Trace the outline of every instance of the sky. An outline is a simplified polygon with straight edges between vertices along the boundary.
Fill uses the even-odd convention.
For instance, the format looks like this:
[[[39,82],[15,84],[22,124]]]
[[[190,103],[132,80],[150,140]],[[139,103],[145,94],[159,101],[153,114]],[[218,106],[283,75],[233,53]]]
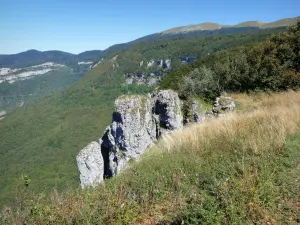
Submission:
[[[231,25],[250,20],[259,20],[263,22],[270,22],[284,18],[300,16],[300,0],[250,0],[246,1],[234,0],[152,0],[145,1],[141,0],[0,0],[0,54],[12,54],[32,49],[43,51],[50,50],[60,50],[77,54],[84,51],[96,49],[103,50],[112,45],[130,41],[146,35],[166,30],[174,27],[207,22],[214,22],[226,25]]]

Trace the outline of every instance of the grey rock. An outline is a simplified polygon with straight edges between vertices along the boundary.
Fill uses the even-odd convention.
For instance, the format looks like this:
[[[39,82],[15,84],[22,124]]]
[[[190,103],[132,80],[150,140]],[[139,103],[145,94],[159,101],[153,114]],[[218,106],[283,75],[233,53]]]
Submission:
[[[148,84],[149,86],[157,84],[159,82],[159,78],[155,77],[152,77],[148,78]]]
[[[104,167],[104,163],[103,158],[101,152],[100,144],[96,142],[91,142],[90,144],[80,151],[76,158],[77,162],[78,169],[80,173],[80,178],[81,186],[82,188],[89,187],[94,187],[103,182]]]
[[[191,108],[191,112],[192,118],[195,123],[200,123],[204,122],[205,118],[205,112],[202,112],[201,110],[203,106],[198,101],[194,100],[192,103]]]
[[[128,85],[132,84],[134,79],[133,78],[129,78],[127,79],[126,80],[126,84]]]
[[[177,93],[173,91],[169,90],[163,90],[156,93],[152,94],[152,98],[155,99],[155,104],[153,109],[154,115],[154,116],[159,123],[160,127],[164,129],[171,130],[182,128],[182,124],[183,118],[181,111],[181,103]]]
[[[166,61],[165,62],[168,69],[171,67],[171,59],[166,59]]]
[[[151,60],[149,61],[151,62],[147,62],[147,68],[149,68],[153,66],[155,62],[153,59]]]
[[[176,92],[169,90],[160,91],[147,96],[120,96],[115,102],[115,111],[113,114],[111,126],[108,126],[103,136],[100,141],[102,153],[104,160],[104,173],[105,177],[109,177],[117,175],[126,165],[129,160],[137,158],[146,151],[147,148],[163,134],[182,127],[182,116],[180,107],[181,103]]]
[[[6,111],[2,110],[0,110],[0,121],[2,118],[3,120],[6,114]]]
[[[222,96],[217,98],[216,99],[213,103],[213,107],[212,112],[215,114],[221,114],[228,111],[233,111],[235,108],[236,107],[235,102],[231,97],[226,96]]]

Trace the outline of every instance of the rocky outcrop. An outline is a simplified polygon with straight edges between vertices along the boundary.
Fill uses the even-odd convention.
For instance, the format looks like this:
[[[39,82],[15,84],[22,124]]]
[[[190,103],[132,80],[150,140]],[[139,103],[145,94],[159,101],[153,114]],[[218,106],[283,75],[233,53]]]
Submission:
[[[201,123],[203,119],[202,115],[199,113],[201,112],[199,112],[202,107],[202,104],[198,103],[200,102],[194,101],[192,102],[191,111],[192,117],[194,122],[197,123]]]
[[[4,118],[6,114],[7,113],[3,110],[0,110],[0,120],[3,119],[4,119]]]
[[[213,104],[213,107],[212,112],[217,115],[222,114],[226,113],[225,112],[234,110],[236,106],[235,103],[235,101],[230,97],[226,96],[222,96],[217,98],[216,99]]]
[[[148,147],[156,141],[163,135],[175,130],[183,127],[183,116],[181,110],[181,102],[176,92],[169,90],[162,90],[143,96],[138,95],[124,96],[119,97],[115,102],[115,109],[112,118],[112,122],[106,129],[103,135],[98,142],[92,142],[79,153],[77,157],[77,162],[80,173],[81,187],[91,186],[95,186],[102,182],[104,178],[108,178],[117,175],[126,167],[127,163],[130,159],[136,159],[146,151]],[[194,122],[202,123],[208,118],[214,117],[212,113],[207,112],[203,108],[202,104],[196,101],[192,101],[191,110]],[[234,109],[235,105],[234,101],[229,97],[219,97],[214,103],[213,112],[217,115],[222,112]]]
[[[177,93],[173,91],[169,90],[167,91],[160,91],[152,95],[152,99],[154,99],[155,103],[153,107],[153,115],[157,122],[159,122],[159,127],[161,131],[161,133],[165,133],[167,131],[182,128],[182,123],[183,117],[181,111],[181,103]]]
[[[147,148],[163,134],[182,127],[182,117],[179,98],[176,92],[168,90],[169,91],[160,91],[147,96],[124,96],[117,99],[115,103],[115,111],[113,114],[112,122],[110,126],[108,126],[103,136],[100,140],[102,153],[104,160],[104,174],[107,178],[118,174],[125,166],[130,159],[136,158],[145,152]]]
[[[91,142],[90,144],[80,151],[76,158],[77,162],[78,169],[80,173],[80,177],[81,187],[83,188],[91,186],[94,187],[103,182],[104,167],[104,163],[103,158],[101,152],[100,144],[96,142]]]
[[[149,61],[151,62],[147,62],[147,68],[149,68],[153,66],[155,62],[153,59],[151,60]]]
[[[102,182],[104,178],[108,178],[117,175],[126,165],[129,160],[137,158],[146,151],[146,149],[162,135],[174,130],[183,127],[182,123],[183,117],[181,111],[181,102],[176,92],[169,90],[164,90],[143,96],[136,95],[126,96],[121,96],[115,102],[115,110],[112,116],[112,122],[106,129],[102,137],[98,142],[93,142],[78,153],[77,160],[78,168],[80,172],[81,187],[91,186],[95,186]]]

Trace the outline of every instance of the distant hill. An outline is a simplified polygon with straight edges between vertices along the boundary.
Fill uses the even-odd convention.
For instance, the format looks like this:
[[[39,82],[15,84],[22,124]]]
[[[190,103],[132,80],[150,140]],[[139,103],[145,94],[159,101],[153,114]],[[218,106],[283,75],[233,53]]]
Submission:
[[[64,64],[68,63],[72,63],[80,61],[97,61],[103,55],[103,51],[99,50],[95,50],[83,52],[77,55],[61,51],[54,50],[48,51],[29,50],[24,52],[8,55],[3,55],[5,54],[0,55],[0,68],[7,67],[11,68],[15,68],[26,67],[41,64],[47,62],[64,63]]]
[[[209,31],[222,29],[227,28],[249,27],[254,27],[262,29],[279,27],[292,25],[296,23],[296,21],[300,19],[300,16],[293,18],[289,18],[283,19],[268,23],[264,23],[259,21],[248,21],[240,23],[236,25],[223,25],[216,23],[209,22],[193,25],[177,27],[162,32],[159,34],[174,34],[185,33],[195,31]]]

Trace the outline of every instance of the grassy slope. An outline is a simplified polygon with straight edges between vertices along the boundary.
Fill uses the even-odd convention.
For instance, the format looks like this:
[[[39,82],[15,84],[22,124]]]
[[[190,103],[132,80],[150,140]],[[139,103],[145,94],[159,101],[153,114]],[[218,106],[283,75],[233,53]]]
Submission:
[[[255,41],[265,40],[274,31],[262,31],[244,35],[243,34],[189,39],[172,40],[137,44],[131,49],[119,54],[117,61],[120,65],[119,69],[112,70],[113,62],[106,60],[90,72],[74,86],[29,106],[22,107],[0,121],[0,160],[1,164],[0,171],[0,203],[11,203],[17,187],[23,186],[22,174],[26,174],[31,179],[30,190],[35,191],[49,190],[55,187],[59,190],[69,187],[78,187],[79,179],[75,158],[80,149],[93,140],[100,138],[105,128],[110,123],[113,103],[117,96],[131,92],[141,92],[149,89],[141,88],[125,87],[121,85],[124,80],[123,74],[134,70],[140,61],[145,60],[170,56],[178,56],[189,53],[201,55],[221,49]]]
[[[7,209],[4,214],[7,223],[24,222],[42,224],[166,224],[178,224],[280,224],[284,223],[297,224],[300,218],[299,202],[300,156],[299,148],[300,132],[298,126],[300,122],[300,93],[291,92],[280,94],[245,96],[234,96],[239,102],[240,107],[239,112],[228,116],[227,120],[213,120],[205,124],[192,126],[164,138],[146,154],[142,158],[138,163],[134,163],[120,176],[107,181],[105,185],[95,190],[76,190],[61,195],[55,192],[49,197],[36,196],[34,201],[23,200],[19,202],[19,211],[15,214]],[[247,104],[252,102],[256,103],[253,107]]]

